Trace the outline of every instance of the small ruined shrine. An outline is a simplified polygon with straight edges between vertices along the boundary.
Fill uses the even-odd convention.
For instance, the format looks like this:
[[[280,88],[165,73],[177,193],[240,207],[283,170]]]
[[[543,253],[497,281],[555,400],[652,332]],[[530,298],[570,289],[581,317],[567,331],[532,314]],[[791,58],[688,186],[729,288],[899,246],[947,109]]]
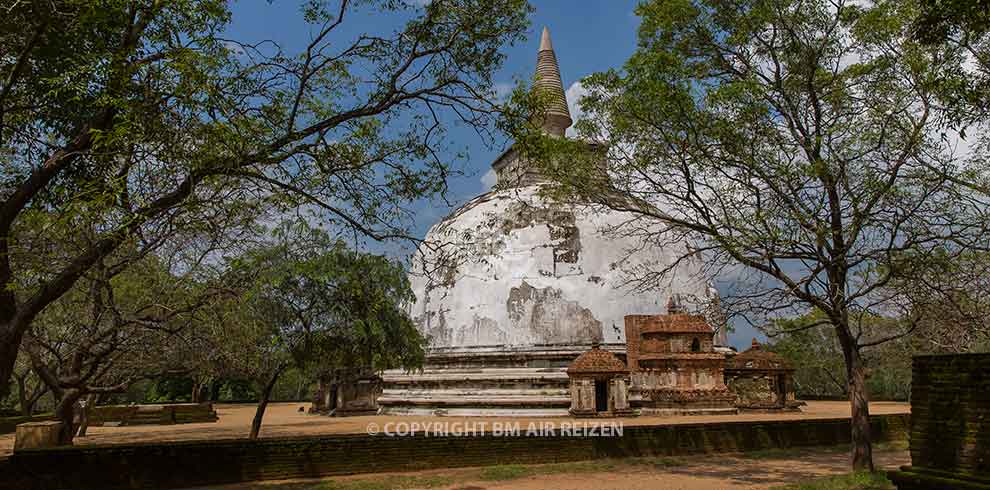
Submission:
[[[570,414],[577,417],[610,417],[629,416],[634,414],[628,399],[628,367],[614,354],[601,348],[596,342],[590,350],[577,357],[566,370],[570,381],[571,403]]]
[[[750,348],[728,360],[725,371],[726,384],[736,396],[735,404],[742,411],[797,411],[803,403],[796,400],[793,379],[794,368],[791,363],[778,354],[764,350],[754,337]]]
[[[736,413],[735,398],[724,382],[725,355],[714,350],[713,339],[714,331],[703,315],[688,314],[677,296],[672,296],[668,302],[666,315],[630,315],[625,317],[627,348],[627,363],[631,373],[634,397],[643,414],[673,415],[690,414],[719,414]]]

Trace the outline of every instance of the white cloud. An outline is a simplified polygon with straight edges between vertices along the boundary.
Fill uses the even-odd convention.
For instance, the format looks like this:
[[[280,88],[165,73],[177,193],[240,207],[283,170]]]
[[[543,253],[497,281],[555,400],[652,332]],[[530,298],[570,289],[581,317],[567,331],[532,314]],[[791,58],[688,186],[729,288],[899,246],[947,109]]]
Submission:
[[[492,86],[493,90],[495,99],[499,102],[503,102],[507,101],[512,92],[514,88],[513,84],[509,82],[497,82]]]
[[[580,80],[571,84],[566,91],[566,98],[568,103],[568,107],[573,121],[576,123],[584,117],[584,112],[581,107],[580,103],[582,98],[589,93],[589,90],[583,86]],[[566,130],[566,137],[576,137],[576,132],[573,126]]]
[[[481,176],[480,180],[486,191],[491,190],[497,182],[497,177],[494,169],[489,169],[486,173]]]

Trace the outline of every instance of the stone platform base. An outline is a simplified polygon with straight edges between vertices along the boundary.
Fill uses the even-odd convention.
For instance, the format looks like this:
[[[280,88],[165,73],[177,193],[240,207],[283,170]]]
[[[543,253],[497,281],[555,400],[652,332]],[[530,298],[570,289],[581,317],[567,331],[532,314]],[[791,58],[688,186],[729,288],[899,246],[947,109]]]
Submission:
[[[332,411],[327,415],[336,417],[340,417],[371,416],[378,414],[379,410],[375,409],[361,410],[347,410],[338,408]]]
[[[894,483],[898,490],[990,490],[990,477],[984,476],[980,477],[924,468],[917,468],[910,466],[904,466],[898,471],[892,471],[887,474],[888,478]]]
[[[639,409],[641,415],[662,416],[708,415],[734,415],[739,413],[739,409],[733,408],[655,408],[645,407]]]
[[[738,407],[739,413],[766,413],[770,414],[775,413],[793,413],[802,411],[800,406],[795,406],[775,407],[771,408],[761,407],[744,407]]]
[[[435,350],[428,354],[425,368],[419,372],[387,371],[382,375],[384,388],[378,402],[384,414],[434,415],[447,416],[513,416],[556,417],[567,416],[570,405],[569,379],[566,372],[567,365],[590,347],[583,345],[568,346],[545,346],[516,350],[503,347]],[[603,347],[624,356],[624,344]]]

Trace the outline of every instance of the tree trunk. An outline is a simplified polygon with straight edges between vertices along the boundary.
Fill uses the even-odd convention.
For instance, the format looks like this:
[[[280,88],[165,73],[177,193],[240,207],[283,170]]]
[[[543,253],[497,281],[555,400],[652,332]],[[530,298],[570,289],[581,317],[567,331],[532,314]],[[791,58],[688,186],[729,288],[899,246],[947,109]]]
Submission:
[[[263,390],[256,411],[252,424],[249,438],[254,439],[258,438],[264,414],[268,404],[272,392],[278,378],[282,372],[282,368],[280,368],[275,371]]]
[[[32,416],[34,413],[36,404],[44,394],[49,390],[42,384],[38,385],[29,395],[27,392],[27,388],[26,383],[19,380],[20,402],[21,411],[24,416]]]
[[[219,397],[219,392],[221,387],[221,383],[215,379],[211,379],[209,386],[209,397],[208,401],[213,402],[218,401]]]
[[[32,407],[29,407],[26,382],[26,377],[15,377],[17,382],[19,404],[23,416],[29,416],[33,415],[32,411]]]
[[[866,368],[855,340],[849,333],[848,329],[842,326],[836,326],[838,336],[843,349],[847,371],[848,392],[851,408],[852,467],[856,471],[874,471],[872,455],[871,435],[869,417],[869,403],[866,382]]]
[[[23,331],[10,322],[0,323],[0,400],[6,399],[10,392],[10,383],[21,342],[23,338]]]
[[[201,398],[202,384],[198,379],[194,379],[192,388],[191,397],[190,399],[191,403],[199,403]]]
[[[96,394],[89,394],[86,398],[83,406],[80,412],[80,424],[77,436],[81,437],[85,437],[89,426],[89,416],[93,407],[96,403]]]
[[[82,395],[79,389],[67,389],[63,392],[62,397],[58,402],[56,407],[55,414],[57,420],[61,421],[63,425],[59,437],[59,445],[71,445],[75,434],[74,418],[75,412],[75,404]]]

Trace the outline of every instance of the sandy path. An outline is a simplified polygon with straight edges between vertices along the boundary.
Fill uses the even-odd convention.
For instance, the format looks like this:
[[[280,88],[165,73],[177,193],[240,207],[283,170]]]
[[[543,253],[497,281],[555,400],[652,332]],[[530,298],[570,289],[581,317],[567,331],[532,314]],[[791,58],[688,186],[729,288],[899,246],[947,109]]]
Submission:
[[[309,435],[366,433],[369,424],[377,424],[381,429],[391,422],[427,423],[438,422],[518,422],[525,427],[529,422],[550,423],[572,422],[576,419],[560,418],[482,418],[403,416],[377,416],[338,418],[311,415],[297,411],[301,407],[309,408],[309,404],[293,403],[277,403],[269,406],[261,432],[261,437],[281,437]],[[210,440],[246,437],[254,414],[254,405],[221,405],[216,406],[220,419],[217,423],[187,424],[164,426],[90,427],[88,437],[76,438],[76,444],[114,444],[139,442],[191,440]],[[715,416],[643,417],[602,420],[606,423],[620,422],[625,426],[681,424],[734,421],[792,420],[849,417],[849,402],[812,401],[799,413],[723,415]],[[910,407],[907,403],[875,402],[870,405],[871,414],[909,413]],[[14,434],[0,435],[0,456],[11,453],[13,447]]]
[[[362,488],[376,488],[391,478],[408,477],[436,477],[451,478],[458,483],[444,487],[434,487],[434,490],[531,490],[554,489],[583,490],[704,490],[770,489],[802,480],[849,473],[848,453],[841,448],[820,448],[794,452],[788,456],[768,458],[754,458],[741,455],[697,456],[677,458],[674,466],[653,466],[648,459],[630,460],[617,460],[613,470],[532,476],[504,481],[484,481],[477,478],[479,469],[435,470],[412,473],[361,475],[321,480],[299,480],[247,483],[199,488],[190,490],[313,490],[327,487],[320,484],[330,481],[343,483],[342,488],[351,488],[347,483],[367,482]],[[875,452],[874,459],[878,469],[893,469],[910,461],[909,453],[904,450],[888,450]]]
[[[675,468],[569,475],[553,475],[533,477],[494,484],[471,482],[471,487],[480,490],[510,489],[517,490],[555,489],[584,490],[655,490],[661,488],[665,490],[767,489],[811,478],[830,476],[849,472],[848,454],[837,452],[833,454],[809,455],[799,458],[777,459],[749,459],[734,457],[714,457],[702,459],[691,459],[689,464]],[[893,469],[910,461],[910,455],[906,451],[895,453],[884,453],[874,456],[878,467]],[[465,488],[460,485],[449,488]]]

